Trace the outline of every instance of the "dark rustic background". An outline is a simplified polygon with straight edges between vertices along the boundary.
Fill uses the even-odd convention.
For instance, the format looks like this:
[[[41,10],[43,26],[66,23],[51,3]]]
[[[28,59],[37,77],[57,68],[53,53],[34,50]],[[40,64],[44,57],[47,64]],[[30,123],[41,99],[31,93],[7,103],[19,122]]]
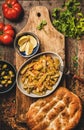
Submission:
[[[25,125],[27,124],[17,123],[16,122],[16,85],[11,91],[5,94],[1,95],[0,96],[0,130],[25,130],[27,126]],[[15,28],[17,34],[21,30],[27,22],[29,15],[29,10],[34,6],[41,5],[46,6],[49,10],[51,19],[52,21],[51,13],[53,8],[56,7],[61,7],[65,1],[66,0],[19,0],[24,10],[24,13],[20,20],[17,22],[11,22],[8,20],[4,18],[2,11],[2,4],[4,1],[5,0],[0,0],[0,22],[9,23]],[[79,72],[80,69],[78,68],[81,68],[81,59],[79,57],[78,66],[75,66],[74,56],[75,57],[81,54],[79,52],[81,51],[80,48],[81,44],[83,45],[82,48],[84,47],[84,40],[71,39],[67,38],[69,39],[66,39],[66,67],[72,72],[77,73],[81,75]],[[84,84],[82,84],[77,81],[73,80],[71,76],[65,77],[66,78],[67,88],[74,92],[75,93],[80,97],[83,105],[84,107]],[[1,45],[0,46],[0,59],[6,60],[10,62],[16,67],[16,62],[15,51],[13,46],[8,46],[8,47]],[[84,130],[84,113],[83,111],[82,117],[78,125],[75,130]],[[80,0],[82,9],[83,13],[84,11],[84,0]],[[84,50],[83,48],[81,55],[82,59],[83,62],[84,60]],[[83,63],[82,65],[83,65],[82,69],[84,69],[84,65]],[[82,76],[84,76],[84,70],[83,71]]]

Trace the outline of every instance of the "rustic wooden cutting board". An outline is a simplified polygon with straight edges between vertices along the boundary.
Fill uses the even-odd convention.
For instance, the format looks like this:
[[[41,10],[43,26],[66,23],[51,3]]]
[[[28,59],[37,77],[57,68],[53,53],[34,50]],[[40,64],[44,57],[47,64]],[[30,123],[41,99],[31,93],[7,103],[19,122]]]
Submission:
[[[39,52],[50,51],[58,53],[62,58],[64,62],[65,60],[65,40],[64,36],[53,27],[50,20],[49,12],[47,8],[43,6],[35,6],[37,7],[33,7],[30,11],[28,21],[24,28],[19,32],[19,34],[23,32],[31,32],[35,33],[38,37],[40,41],[40,48]],[[21,115],[26,113],[28,110],[30,105],[34,100],[35,99],[26,96],[19,91],[17,87],[16,94],[16,102],[17,118],[20,122],[21,118]],[[16,66],[18,71],[19,68],[25,60],[28,60],[24,58],[23,58],[19,55],[16,52]],[[42,20],[46,20],[47,24],[44,28],[45,29],[39,30],[37,28],[37,27],[41,22]]]

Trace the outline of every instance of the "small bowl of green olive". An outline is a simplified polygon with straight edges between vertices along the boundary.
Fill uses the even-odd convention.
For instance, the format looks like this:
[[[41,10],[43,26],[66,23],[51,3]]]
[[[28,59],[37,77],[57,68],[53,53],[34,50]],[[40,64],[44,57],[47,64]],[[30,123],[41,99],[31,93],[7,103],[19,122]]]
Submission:
[[[8,92],[15,86],[16,76],[16,71],[13,65],[7,61],[3,60],[0,60],[0,94],[2,94]]]

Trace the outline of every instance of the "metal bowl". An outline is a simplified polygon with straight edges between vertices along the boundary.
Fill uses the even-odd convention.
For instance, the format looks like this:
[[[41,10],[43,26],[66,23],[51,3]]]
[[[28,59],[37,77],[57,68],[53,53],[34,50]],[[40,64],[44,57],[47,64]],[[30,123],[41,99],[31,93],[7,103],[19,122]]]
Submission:
[[[16,82],[16,71],[13,65],[7,61],[3,60],[0,60],[0,94],[2,94],[10,91],[14,86]],[[9,82],[10,78],[9,74],[8,75],[9,71],[12,71],[10,73],[13,72],[13,77],[11,79],[12,82],[8,84],[7,82]],[[7,79],[7,76],[9,76],[9,79]],[[7,66],[5,69],[6,64]],[[4,83],[5,81],[5,85]],[[3,68],[2,69],[2,67],[3,67]],[[4,77],[5,77],[5,78],[4,79]]]
[[[23,57],[25,58],[29,58],[36,54],[38,52],[40,44],[39,43],[39,39],[38,38],[34,33],[30,32],[23,32],[25,33],[21,33],[17,35],[14,41],[14,47],[18,54]],[[32,36],[36,39],[37,43],[37,46],[34,48],[32,53],[28,55],[25,54],[25,52],[21,52],[19,49],[18,40],[23,36],[27,36],[28,35]]]
[[[27,96],[31,97],[36,98],[44,97],[49,95],[56,89],[59,84],[62,77],[64,65],[63,66],[63,62],[61,58],[58,54],[51,52],[44,52],[40,53],[30,58],[24,63],[22,65],[17,73],[16,78],[17,86],[20,90],[21,92]],[[32,93],[28,93],[23,87],[23,85],[21,79],[21,74],[20,73],[23,68],[33,60],[38,58],[39,57],[43,55],[49,55],[53,57],[53,58],[56,57],[59,59],[60,63],[60,70],[59,68],[60,74],[60,78],[59,76],[58,80],[55,85],[54,85],[52,90],[47,90],[45,94],[43,95],[37,95]]]

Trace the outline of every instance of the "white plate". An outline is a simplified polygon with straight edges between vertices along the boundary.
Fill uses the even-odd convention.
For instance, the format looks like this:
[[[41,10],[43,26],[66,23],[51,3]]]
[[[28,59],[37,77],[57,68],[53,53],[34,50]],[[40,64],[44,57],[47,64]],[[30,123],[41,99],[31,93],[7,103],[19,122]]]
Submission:
[[[41,53],[40,53],[30,58],[24,63],[22,65],[17,73],[16,78],[17,86],[21,92],[27,96],[31,97],[36,98],[44,97],[49,95],[56,89],[59,84],[63,74],[63,70],[64,66],[63,62],[61,58],[57,53],[49,52],[43,52]],[[29,63],[34,59],[36,59],[40,56],[42,56],[43,55],[49,55],[53,57],[57,57],[59,59],[60,63],[60,78],[59,76],[58,80],[55,85],[54,85],[52,90],[47,90],[45,95],[40,95],[42,96],[38,95],[31,93],[29,94],[23,87],[23,85],[21,81],[21,74],[20,73],[21,71],[24,67],[25,66]]]

